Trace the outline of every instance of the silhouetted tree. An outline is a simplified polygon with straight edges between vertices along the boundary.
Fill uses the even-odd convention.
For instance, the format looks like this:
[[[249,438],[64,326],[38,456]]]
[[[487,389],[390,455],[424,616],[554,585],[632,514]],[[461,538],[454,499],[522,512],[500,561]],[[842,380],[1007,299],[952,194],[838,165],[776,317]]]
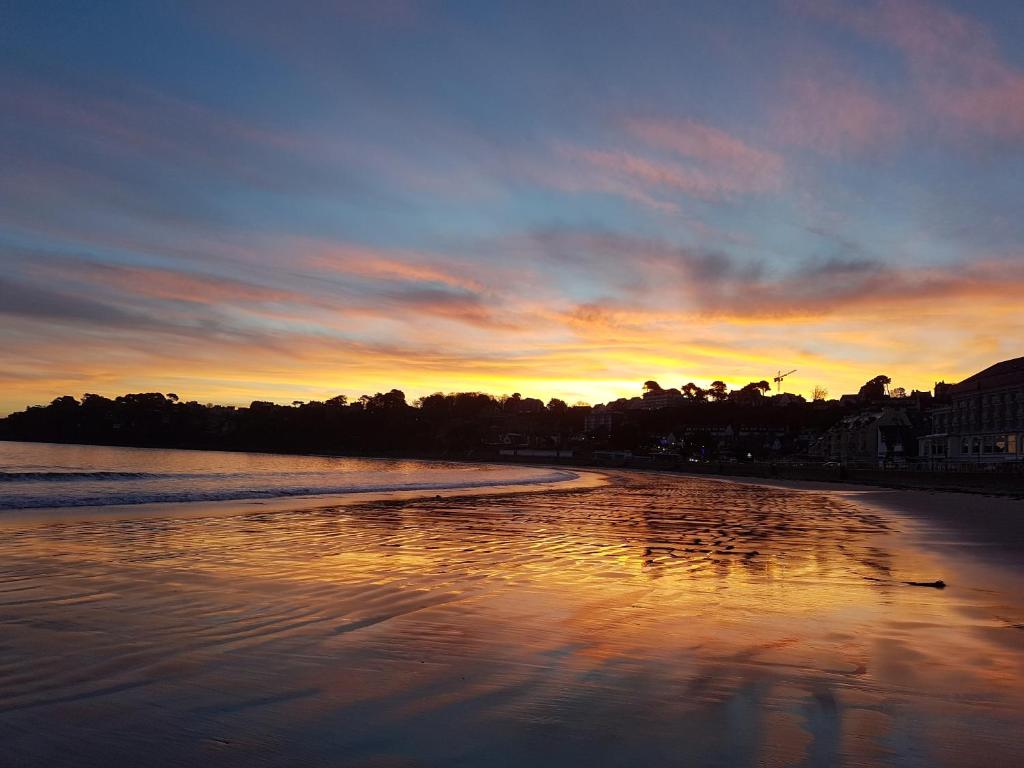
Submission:
[[[708,396],[708,392],[692,382],[689,382],[681,387],[681,392],[687,399],[700,402],[706,401]]]
[[[722,380],[716,380],[711,383],[708,390],[708,396],[713,400],[717,402],[724,401],[728,396],[727,386]]]
[[[878,375],[867,382],[860,388],[859,393],[860,399],[868,402],[874,402],[884,399],[887,393],[887,388],[891,381],[890,377],[883,375]]]
[[[583,451],[605,446],[641,452],[671,431],[684,438],[691,453],[702,447],[706,458],[718,449],[709,436],[703,445],[693,436],[722,426],[755,423],[796,436],[808,428],[827,428],[843,413],[837,403],[824,408],[749,409],[751,402],[767,389],[767,382],[752,382],[744,388],[750,398],[729,399],[725,384],[718,380],[707,390],[713,404],[699,404],[702,388],[689,384],[681,388],[686,396],[659,410],[637,409],[624,397],[605,406],[617,417],[584,438],[584,423],[592,408],[581,403],[571,407],[557,397],[547,403],[518,395],[498,399],[481,392],[435,393],[421,398],[413,408],[399,389],[365,395],[351,402],[342,394],[323,401],[292,401],[286,405],[257,399],[245,407],[206,405],[157,393],[132,393],[112,399],[88,392],[79,400],[67,395],[0,419],[0,439],[127,445],[269,451],[456,456],[490,455],[511,440],[517,445],[566,448],[572,445]]]

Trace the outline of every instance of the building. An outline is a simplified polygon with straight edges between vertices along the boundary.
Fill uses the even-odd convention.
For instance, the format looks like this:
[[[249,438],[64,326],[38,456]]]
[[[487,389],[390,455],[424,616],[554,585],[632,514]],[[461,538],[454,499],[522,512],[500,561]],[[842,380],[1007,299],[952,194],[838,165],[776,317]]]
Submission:
[[[642,408],[645,410],[656,410],[667,407],[678,406],[684,402],[684,398],[678,389],[670,388],[672,389],[664,389],[650,390],[645,392],[642,397]]]
[[[584,429],[586,433],[592,434],[600,432],[611,433],[625,418],[622,413],[599,405],[586,414],[584,422]]]
[[[811,446],[810,454],[820,458],[849,464],[876,467],[905,464],[908,447],[913,447],[913,438],[916,432],[913,423],[904,408],[881,406],[845,417],[821,436],[817,442]]]
[[[773,395],[769,398],[770,402],[773,406],[782,407],[793,405],[802,405],[806,403],[806,400],[803,396],[789,393],[782,393]]]
[[[988,467],[1010,463],[1024,463],[1024,356],[996,364],[954,385],[944,387],[941,397],[944,402],[931,410],[931,432],[919,439],[919,454],[924,465],[939,469],[966,469],[982,466]]]

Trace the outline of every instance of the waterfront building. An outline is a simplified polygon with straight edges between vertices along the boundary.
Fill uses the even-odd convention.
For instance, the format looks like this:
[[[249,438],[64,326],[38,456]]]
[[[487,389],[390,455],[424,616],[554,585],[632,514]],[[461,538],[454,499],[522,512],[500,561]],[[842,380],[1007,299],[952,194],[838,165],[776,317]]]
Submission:
[[[1024,356],[998,363],[952,386],[942,385],[941,404],[931,410],[931,431],[919,439],[919,454],[925,465],[939,469],[968,469],[980,466],[990,467],[1024,462]]]

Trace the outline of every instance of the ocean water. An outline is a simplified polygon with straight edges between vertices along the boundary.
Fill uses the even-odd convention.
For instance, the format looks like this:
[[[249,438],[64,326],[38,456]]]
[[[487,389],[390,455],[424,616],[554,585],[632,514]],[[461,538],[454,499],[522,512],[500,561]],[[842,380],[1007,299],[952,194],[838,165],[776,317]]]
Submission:
[[[525,493],[373,500],[334,505],[298,496],[271,507],[230,514],[166,515],[155,505],[120,516],[0,515],[0,766],[236,766],[240,768],[291,766],[633,766],[983,768],[1024,765],[1024,609],[1020,562],[994,563],[985,545],[958,546],[923,522],[859,502],[856,494],[790,490],[678,476],[612,471],[604,484],[579,488],[556,483]],[[361,483],[431,482],[420,463],[338,462],[303,458],[48,448],[46,460],[17,460],[18,472],[146,472],[215,492],[219,477],[303,476],[343,465]],[[450,479],[523,479],[500,468],[450,466]],[[105,480],[36,480],[49,488]],[[322,485],[272,481],[264,489]],[[908,585],[942,578],[943,590]]]
[[[396,491],[468,489],[565,481],[577,476],[571,472],[551,469],[421,461],[274,455],[254,453],[168,450],[9,442],[0,442],[0,510],[256,499]]]

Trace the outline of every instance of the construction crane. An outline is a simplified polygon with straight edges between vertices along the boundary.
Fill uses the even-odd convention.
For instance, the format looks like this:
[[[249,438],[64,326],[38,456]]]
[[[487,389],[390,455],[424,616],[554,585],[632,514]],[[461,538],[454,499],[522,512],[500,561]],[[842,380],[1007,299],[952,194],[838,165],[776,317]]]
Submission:
[[[777,385],[777,390],[781,395],[781,386],[784,378],[796,372],[797,369],[794,369],[785,373],[780,370],[778,371],[777,376],[772,379]]]

